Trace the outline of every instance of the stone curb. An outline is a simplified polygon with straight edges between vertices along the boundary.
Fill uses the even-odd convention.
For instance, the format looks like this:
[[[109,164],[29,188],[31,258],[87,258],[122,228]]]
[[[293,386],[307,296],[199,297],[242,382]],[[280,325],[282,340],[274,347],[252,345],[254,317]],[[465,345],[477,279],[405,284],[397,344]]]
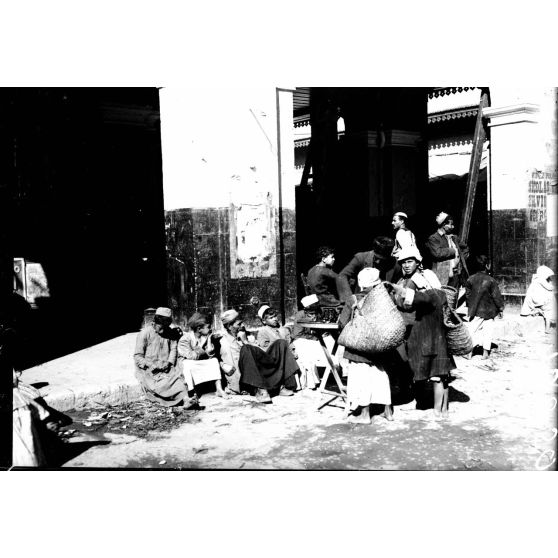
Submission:
[[[91,408],[95,408],[100,406],[113,405],[128,403],[141,399],[143,395],[140,385],[136,382],[132,383],[114,383],[103,386],[93,385],[84,385],[74,389],[58,389],[44,396],[45,402],[51,407],[61,412]]]

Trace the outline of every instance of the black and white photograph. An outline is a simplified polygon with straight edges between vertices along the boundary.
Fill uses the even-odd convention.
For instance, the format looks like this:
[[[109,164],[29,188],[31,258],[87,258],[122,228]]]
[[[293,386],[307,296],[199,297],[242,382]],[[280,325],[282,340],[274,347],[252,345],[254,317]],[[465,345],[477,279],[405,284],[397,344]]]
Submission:
[[[388,4],[366,3],[238,3],[100,2],[87,7],[59,0],[2,9],[0,89],[0,324],[2,517],[21,553],[59,555],[67,543],[79,556],[163,554],[169,552],[282,556],[375,552],[421,556],[447,552],[460,557],[546,553],[553,500],[547,473],[558,470],[557,248],[558,244],[558,83],[552,51],[552,12],[539,3],[495,7],[476,1],[450,7],[442,2]]]
[[[10,167],[3,206],[13,258],[4,261],[4,278],[13,282],[11,296],[2,306],[2,357],[13,370],[13,467],[335,470],[541,470],[557,468],[552,433],[556,371],[556,117],[558,88],[458,87],[134,88],[3,88]]]

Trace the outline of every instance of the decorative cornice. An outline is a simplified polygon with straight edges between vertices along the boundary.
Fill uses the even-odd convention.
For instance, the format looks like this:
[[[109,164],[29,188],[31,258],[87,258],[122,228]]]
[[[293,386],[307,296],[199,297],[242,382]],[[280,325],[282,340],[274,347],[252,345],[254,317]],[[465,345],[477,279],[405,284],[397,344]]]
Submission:
[[[306,126],[310,126],[310,117],[306,115],[305,116],[299,117],[295,117],[294,120],[294,127],[297,128]]]
[[[529,103],[524,103],[522,104],[500,107],[487,107],[483,109],[483,117],[490,118],[489,126],[495,126],[520,123],[524,122],[533,123],[538,123],[538,114],[540,109],[538,105]]]
[[[431,98],[458,93],[472,89],[475,89],[475,87],[448,87],[446,88],[436,88],[428,94],[428,97]]]
[[[438,140],[430,142],[428,147],[429,151],[444,148],[451,147],[466,146],[470,146],[474,143],[471,137],[470,139]]]
[[[443,121],[447,121],[462,118],[476,117],[478,113],[478,108],[472,108],[468,109],[464,109],[433,114],[428,117],[428,124],[431,124]]]
[[[295,140],[295,148],[299,148],[306,147],[310,144],[310,139],[308,138],[306,139]]]

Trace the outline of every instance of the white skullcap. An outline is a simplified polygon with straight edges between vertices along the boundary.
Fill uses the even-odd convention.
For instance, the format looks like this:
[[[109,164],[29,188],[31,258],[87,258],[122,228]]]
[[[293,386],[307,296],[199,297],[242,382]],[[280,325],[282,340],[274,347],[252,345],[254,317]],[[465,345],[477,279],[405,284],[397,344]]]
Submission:
[[[257,313],[260,319],[263,320],[263,317],[266,311],[270,309],[270,307],[271,306],[263,304],[259,309]]]
[[[444,212],[440,212],[436,218],[436,222],[439,226],[440,225],[445,221],[448,216],[448,214]]]
[[[422,261],[422,257],[419,251],[414,245],[410,247],[405,247],[400,250],[397,256],[397,261],[401,261],[410,258],[416,259],[419,263]]]
[[[301,299],[301,303],[305,309],[319,302],[319,300],[316,294],[313,294],[306,296]]]
[[[393,215],[396,216],[402,217],[406,219],[408,218],[408,217],[406,213],[402,212],[397,212]]]
[[[156,315],[168,318],[172,318],[172,313],[171,309],[164,307],[160,307],[156,309],[155,315]]]
[[[357,276],[357,281],[360,288],[365,289],[371,287],[380,282],[379,275],[379,270],[375,268],[370,267],[366,267],[359,272]]]

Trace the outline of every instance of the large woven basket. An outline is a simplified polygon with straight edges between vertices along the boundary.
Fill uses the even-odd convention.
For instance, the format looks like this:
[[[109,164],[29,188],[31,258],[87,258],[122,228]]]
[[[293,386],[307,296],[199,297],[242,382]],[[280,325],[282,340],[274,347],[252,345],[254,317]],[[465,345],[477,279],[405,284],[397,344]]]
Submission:
[[[405,333],[405,323],[399,311],[393,302],[384,285],[381,283],[371,289],[354,313],[352,320],[343,330],[339,338],[339,344],[351,349],[371,353],[382,353],[395,348],[403,342]]]
[[[459,356],[469,354],[473,349],[473,341],[470,333],[466,325],[456,313],[449,307],[444,310],[444,322],[448,352],[453,355]]]
[[[452,310],[456,310],[458,299],[458,290],[453,287],[447,285],[443,285],[442,288],[446,295],[448,305]]]

